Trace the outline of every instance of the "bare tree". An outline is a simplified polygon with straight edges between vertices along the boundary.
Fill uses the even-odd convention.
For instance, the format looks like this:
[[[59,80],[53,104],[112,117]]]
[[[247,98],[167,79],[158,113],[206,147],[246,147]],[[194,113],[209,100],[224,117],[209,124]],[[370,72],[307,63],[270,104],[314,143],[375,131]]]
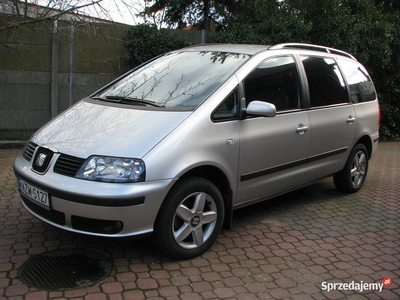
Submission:
[[[80,13],[80,10],[86,7],[93,6],[97,6],[102,10],[100,3],[104,0],[92,0],[86,1],[68,0],[54,1],[56,0],[38,1],[36,0],[28,2],[27,0],[23,1],[13,0],[0,0],[0,11],[3,15],[8,17],[4,25],[0,27],[0,31],[8,30],[35,23],[51,20],[71,20],[76,22],[79,21],[92,21],[96,19],[96,18],[86,16]],[[38,5],[42,3],[46,5]]]

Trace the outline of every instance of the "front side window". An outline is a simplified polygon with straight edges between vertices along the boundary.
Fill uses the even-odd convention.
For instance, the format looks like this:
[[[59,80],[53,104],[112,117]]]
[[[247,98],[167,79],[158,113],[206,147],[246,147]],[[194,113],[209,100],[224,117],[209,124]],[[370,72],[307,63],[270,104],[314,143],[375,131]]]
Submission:
[[[191,51],[189,52],[177,52],[168,54],[147,64],[139,69],[128,75],[94,97],[95,99],[108,100],[122,100],[125,102],[137,100],[137,103],[146,103],[169,108],[192,109],[196,107],[211,95],[215,89],[230,77],[249,57],[250,55],[230,53],[205,51],[199,52]]]
[[[290,56],[285,56],[268,59],[264,62],[247,77],[244,81],[246,104],[249,104],[250,102],[255,100],[268,102],[274,104],[276,107],[277,111],[281,111],[300,108],[300,94],[298,73],[294,59]]]
[[[376,94],[375,89],[371,80],[367,72],[363,66],[356,62],[344,60],[339,60],[340,66],[341,66],[349,86],[350,92],[351,102],[356,103],[375,100],[376,98]]]
[[[237,119],[239,111],[239,98],[238,93],[236,88],[222,103],[215,111],[212,116],[212,120],[217,122],[220,121],[232,120]]]
[[[310,96],[310,103],[311,107],[315,107],[339,104],[348,102],[348,95],[345,83],[338,66],[333,58],[312,57],[303,57],[302,59],[307,77]]]

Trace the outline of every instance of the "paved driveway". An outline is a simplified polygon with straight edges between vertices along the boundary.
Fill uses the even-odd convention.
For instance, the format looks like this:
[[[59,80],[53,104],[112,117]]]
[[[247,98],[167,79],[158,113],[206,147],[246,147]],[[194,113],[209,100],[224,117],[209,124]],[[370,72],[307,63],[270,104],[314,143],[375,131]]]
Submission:
[[[331,178],[308,187],[257,205],[235,211],[233,229],[222,233],[213,247],[201,257],[185,261],[173,261],[153,248],[149,240],[116,240],[84,236],[57,229],[34,218],[21,206],[12,169],[12,161],[21,150],[0,149],[0,299],[86,299],[104,300],[137,299],[352,299],[400,299],[400,143],[380,143],[378,154],[371,160],[367,181],[360,192],[352,195],[342,194],[335,189]],[[93,248],[108,254],[113,260],[114,268],[110,276],[103,281],[90,287],[70,290],[50,291],[28,287],[20,281],[18,273],[19,267],[32,256],[52,250],[69,248]],[[381,283],[385,277],[390,286],[372,285],[370,283]],[[362,287],[364,291],[353,291]],[[381,292],[373,289],[382,288]]]

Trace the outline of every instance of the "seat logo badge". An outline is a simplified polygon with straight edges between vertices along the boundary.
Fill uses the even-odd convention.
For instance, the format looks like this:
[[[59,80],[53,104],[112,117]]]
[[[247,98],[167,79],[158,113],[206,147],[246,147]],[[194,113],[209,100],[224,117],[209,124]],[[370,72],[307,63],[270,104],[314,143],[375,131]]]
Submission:
[[[47,156],[46,154],[42,153],[40,153],[37,158],[35,162],[35,165],[39,167],[42,167],[44,163]]]

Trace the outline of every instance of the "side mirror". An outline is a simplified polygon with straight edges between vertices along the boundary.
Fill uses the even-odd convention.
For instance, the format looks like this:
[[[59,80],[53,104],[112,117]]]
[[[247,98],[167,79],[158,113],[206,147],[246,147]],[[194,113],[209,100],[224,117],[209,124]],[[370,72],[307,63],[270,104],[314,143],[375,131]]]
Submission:
[[[256,100],[249,103],[246,110],[247,115],[253,116],[274,117],[276,114],[276,108],[274,104],[266,102]]]

